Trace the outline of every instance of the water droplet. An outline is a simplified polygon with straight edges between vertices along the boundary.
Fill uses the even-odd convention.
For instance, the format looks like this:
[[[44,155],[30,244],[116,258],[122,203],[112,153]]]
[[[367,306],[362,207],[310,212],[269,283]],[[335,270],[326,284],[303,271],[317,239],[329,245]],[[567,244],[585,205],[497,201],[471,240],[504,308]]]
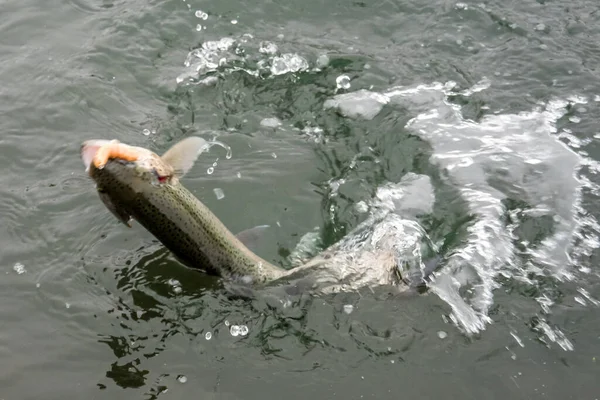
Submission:
[[[339,88],[344,89],[349,89],[351,85],[350,82],[350,78],[346,75],[341,75],[336,78],[336,83],[338,90]]]
[[[196,29],[196,31],[200,31],[202,30],[202,26],[201,24],[197,24]]]
[[[438,331],[437,334],[440,339],[445,339],[447,337],[447,333],[443,331]]]
[[[214,188],[213,191],[215,194],[218,200],[220,200],[224,198],[225,196],[223,190],[220,188]]]
[[[184,375],[179,375],[177,378],[177,379],[181,384],[182,382],[182,384],[187,382],[187,377]]]
[[[349,314],[353,312],[354,306],[351,304],[347,304],[343,306],[343,311],[347,314]]]
[[[209,330],[209,332],[206,332],[205,337],[206,340],[210,340],[212,338],[212,334]]]
[[[150,130],[148,129],[143,129],[142,133],[144,133],[142,134],[146,136],[150,135]]]
[[[26,272],[26,270],[23,264],[19,262],[18,262],[13,266],[13,270],[18,274],[22,274]]]
[[[209,174],[209,175],[213,173],[214,172],[214,168],[213,167],[209,167],[207,170],[207,174]]]
[[[235,19],[233,19],[232,21],[231,19],[231,24],[235,24],[234,25],[238,23],[239,22]]]

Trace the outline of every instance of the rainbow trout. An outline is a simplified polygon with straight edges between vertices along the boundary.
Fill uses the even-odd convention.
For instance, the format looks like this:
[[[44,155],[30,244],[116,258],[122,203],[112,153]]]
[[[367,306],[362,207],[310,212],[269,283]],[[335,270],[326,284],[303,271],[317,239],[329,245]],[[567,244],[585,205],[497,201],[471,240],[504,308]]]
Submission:
[[[402,265],[406,260],[399,260],[398,245],[400,237],[414,237],[417,242],[422,234],[416,226],[404,224],[399,217],[386,217],[385,224],[357,228],[357,233],[332,246],[303,264],[290,270],[286,270],[272,264],[255,254],[234,234],[199,200],[180,183],[180,179],[191,169],[198,156],[210,146],[203,138],[190,137],[180,141],[160,156],[145,148],[131,146],[117,141],[91,140],[84,142],[81,147],[81,156],[89,176],[95,181],[98,194],[105,205],[120,221],[129,226],[131,218],[137,221],[152,234],[185,265],[203,270],[208,273],[249,283],[263,284],[278,281],[310,282],[309,286],[319,285],[328,287],[327,292],[338,291],[355,287],[390,284],[398,286],[406,286],[400,274]],[[406,246],[419,246],[416,242]]]

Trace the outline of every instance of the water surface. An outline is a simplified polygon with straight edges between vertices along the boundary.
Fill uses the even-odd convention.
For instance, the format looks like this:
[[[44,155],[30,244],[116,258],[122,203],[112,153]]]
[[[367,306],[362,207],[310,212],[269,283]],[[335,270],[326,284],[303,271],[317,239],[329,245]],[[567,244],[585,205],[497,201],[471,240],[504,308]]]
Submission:
[[[5,272],[1,286],[0,397],[5,399],[76,398],[114,399],[199,397],[219,399],[310,398],[397,398],[404,397],[596,399],[599,395],[600,332],[600,277],[598,267],[599,85],[600,37],[597,4],[591,1],[457,2],[436,1],[314,2],[89,1],[5,2],[0,34],[1,180],[0,266]],[[183,267],[142,227],[124,228],[101,204],[79,158],[79,144],[89,138],[114,138],[162,153],[177,140],[192,135],[218,139],[232,147],[231,160],[217,146],[204,154],[184,182],[234,233],[262,223],[273,226],[258,251],[262,257],[284,266],[304,234],[314,232],[323,246],[335,243],[366,218],[373,203],[396,204],[401,193],[391,189],[410,173],[429,177],[435,201],[431,212],[416,219],[439,250],[442,261],[423,296],[399,296],[387,287],[320,297],[296,296],[286,306],[260,295],[252,301],[231,297],[218,280]]]

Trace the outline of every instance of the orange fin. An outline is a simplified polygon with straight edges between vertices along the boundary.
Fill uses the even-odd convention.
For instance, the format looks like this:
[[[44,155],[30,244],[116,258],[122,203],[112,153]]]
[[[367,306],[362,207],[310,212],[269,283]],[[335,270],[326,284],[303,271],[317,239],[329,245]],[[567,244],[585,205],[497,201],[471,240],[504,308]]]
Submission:
[[[121,143],[117,140],[112,140],[99,148],[94,155],[92,162],[96,168],[101,169],[105,166],[109,159],[121,159],[127,161],[136,161],[139,157],[139,153],[133,147]]]

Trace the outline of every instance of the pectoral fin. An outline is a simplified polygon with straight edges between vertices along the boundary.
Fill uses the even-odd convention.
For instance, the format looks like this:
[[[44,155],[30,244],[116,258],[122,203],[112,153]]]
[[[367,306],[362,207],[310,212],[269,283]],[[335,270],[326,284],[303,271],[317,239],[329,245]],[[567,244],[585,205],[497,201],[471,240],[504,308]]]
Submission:
[[[247,229],[238,233],[236,236],[244,245],[250,249],[256,248],[260,241],[264,236],[265,230],[271,226],[268,225],[259,225],[261,226],[256,226],[252,228]]]
[[[172,166],[175,172],[175,176],[179,178],[183,177],[192,167],[200,154],[209,148],[210,146],[207,141],[199,137],[191,137],[184,139],[174,145],[162,155],[161,159]]]
[[[100,190],[98,190],[99,197],[108,209],[116,218],[127,226],[131,228],[130,220],[131,222],[131,216],[123,209],[117,206],[113,203],[108,195]]]

